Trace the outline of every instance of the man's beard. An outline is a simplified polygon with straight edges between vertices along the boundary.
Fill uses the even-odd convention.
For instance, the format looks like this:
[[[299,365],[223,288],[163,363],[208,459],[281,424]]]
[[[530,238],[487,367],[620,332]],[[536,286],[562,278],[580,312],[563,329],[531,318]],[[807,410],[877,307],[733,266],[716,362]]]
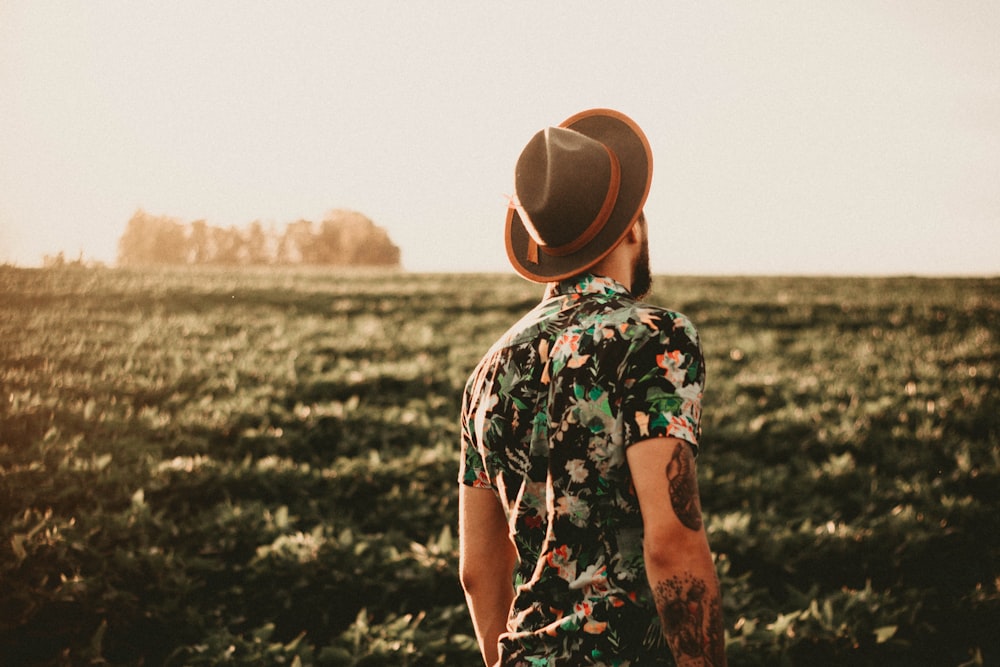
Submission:
[[[630,291],[634,298],[641,299],[645,297],[649,294],[652,284],[652,279],[649,256],[648,240],[644,235],[641,249],[632,270],[632,278]]]

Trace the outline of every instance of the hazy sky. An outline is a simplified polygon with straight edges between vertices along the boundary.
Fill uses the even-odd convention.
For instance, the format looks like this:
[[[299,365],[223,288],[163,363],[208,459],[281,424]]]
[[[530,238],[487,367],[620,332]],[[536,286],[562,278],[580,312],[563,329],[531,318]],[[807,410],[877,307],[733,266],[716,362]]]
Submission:
[[[181,2],[0,0],[0,261],[35,266],[46,252],[112,262],[126,222],[136,210],[217,225],[318,220],[331,208],[357,209],[388,230],[409,270],[509,271],[501,236],[516,155],[535,131],[591,106],[615,107],[636,119],[652,140],[655,168],[649,204],[653,269],[658,273],[1000,274],[1000,3],[995,0],[877,0],[722,2],[354,2]]]

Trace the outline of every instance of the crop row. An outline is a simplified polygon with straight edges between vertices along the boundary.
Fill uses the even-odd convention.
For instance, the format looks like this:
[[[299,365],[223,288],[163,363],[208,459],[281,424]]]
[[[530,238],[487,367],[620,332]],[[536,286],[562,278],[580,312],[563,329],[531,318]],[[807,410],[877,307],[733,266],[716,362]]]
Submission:
[[[456,574],[457,403],[466,374],[491,341],[539,297],[537,288],[514,278],[494,276],[333,275],[309,269],[268,273],[0,269],[0,661],[4,664],[162,664],[469,665],[479,660]],[[730,662],[735,665],[812,664],[988,664],[999,660],[1000,594],[1000,283],[994,280],[659,278],[657,299],[688,314],[701,328],[709,370],[700,481],[709,536],[722,580]]]

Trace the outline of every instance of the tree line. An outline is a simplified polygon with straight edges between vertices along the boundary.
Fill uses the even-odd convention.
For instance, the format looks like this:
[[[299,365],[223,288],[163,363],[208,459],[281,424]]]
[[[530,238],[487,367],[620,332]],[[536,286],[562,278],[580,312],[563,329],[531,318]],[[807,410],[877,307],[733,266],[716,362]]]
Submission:
[[[129,219],[124,233],[119,240],[117,263],[121,266],[183,265],[257,266],[280,265],[366,266],[396,268],[400,265],[400,250],[390,239],[387,232],[361,213],[341,209],[330,211],[319,224],[305,219],[289,223],[282,229],[255,221],[245,228],[212,226],[202,220],[186,223],[167,216],[152,215],[140,209]]]

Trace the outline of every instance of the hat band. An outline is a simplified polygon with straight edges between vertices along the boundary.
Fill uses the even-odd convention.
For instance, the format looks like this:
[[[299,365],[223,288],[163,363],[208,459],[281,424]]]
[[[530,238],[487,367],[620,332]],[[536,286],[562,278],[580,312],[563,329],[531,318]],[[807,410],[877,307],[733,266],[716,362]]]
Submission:
[[[563,256],[571,254],[580,250],[593,240],[604,227],[609,219],[614,208],[620,188],[621,180],[620,162],[612,150],[605,146],[610,159],[611,171],[607,191],[604,202],[587,228],[576,238],[571,242],[558,246],[549,246],[535,238],[533,225],[525,225],[529,233],[527,253],[527,259],[531,262],[537,264],[539,246],[545,254],[552,256]],[[518,203],[517,208],[524,221],[531,221],[526,211]]]

